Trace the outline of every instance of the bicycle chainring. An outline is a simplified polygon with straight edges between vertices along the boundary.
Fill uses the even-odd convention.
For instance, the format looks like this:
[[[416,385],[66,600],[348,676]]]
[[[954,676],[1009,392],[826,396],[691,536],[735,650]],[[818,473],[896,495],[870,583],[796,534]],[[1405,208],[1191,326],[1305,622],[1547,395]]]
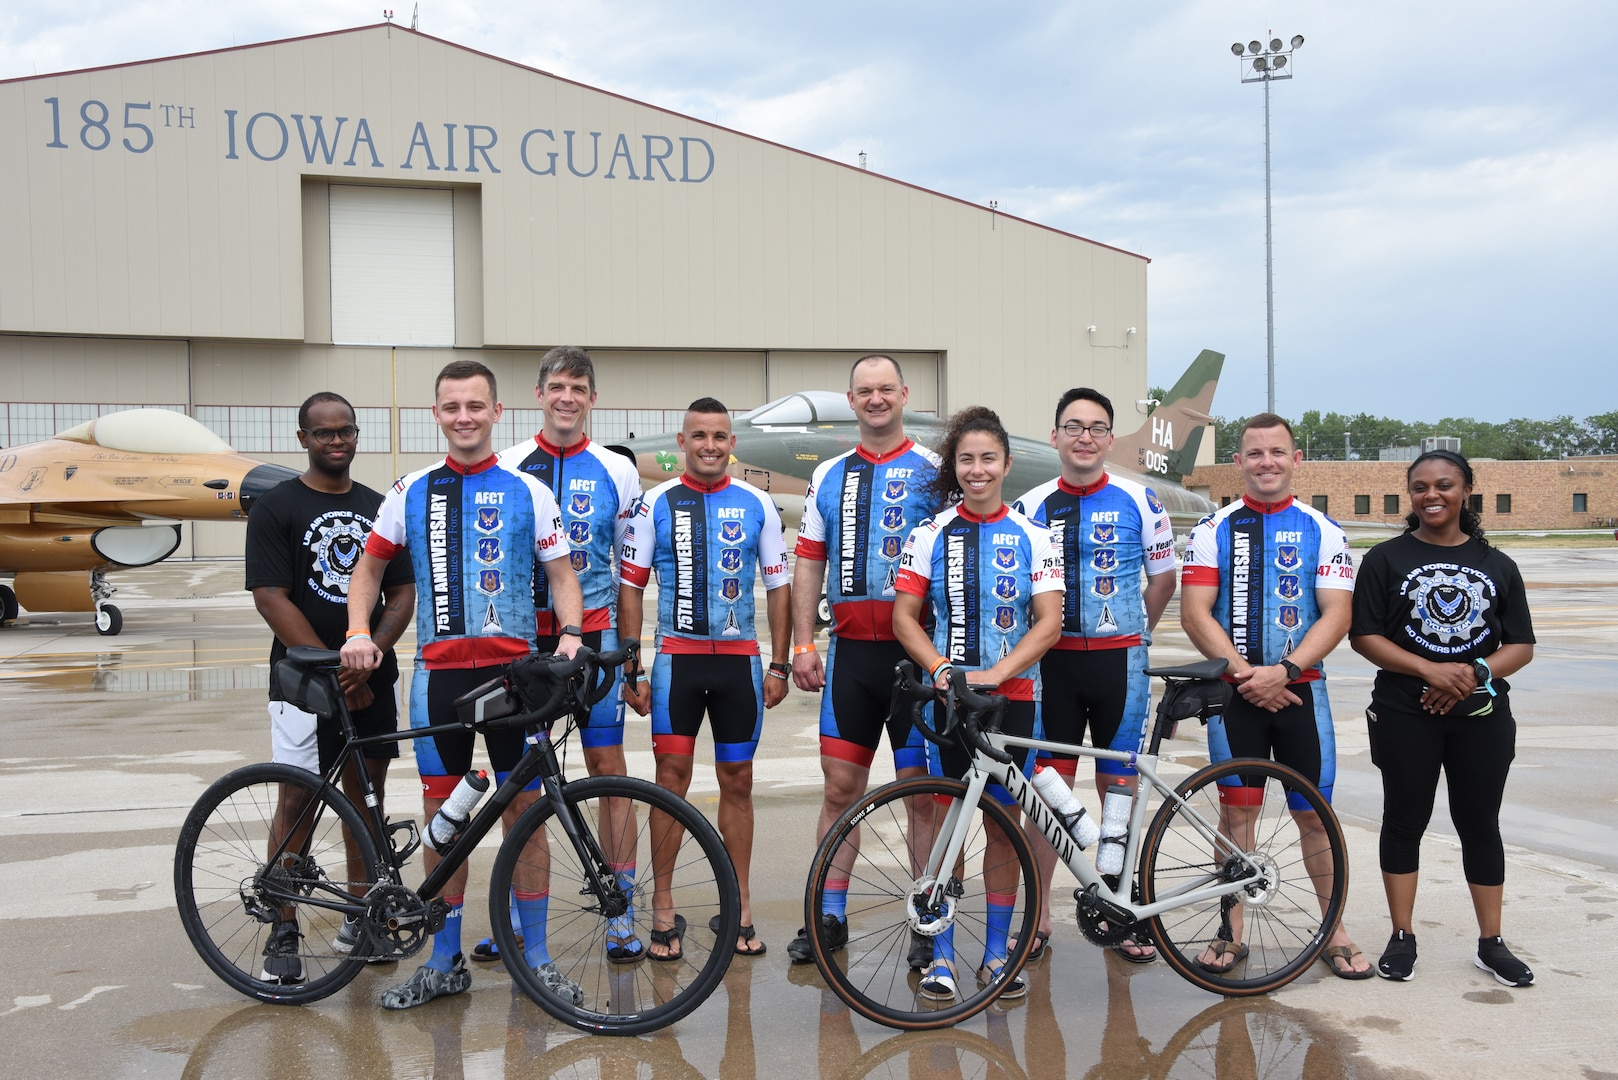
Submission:
[[[1109,923],[1090,892],[1084,889],[1076,889],[1073,894],[1077,904],[1076,919],[1082,934],[1091,944],[1104,948],[1116,947],[1135,933],[1136,927],[1120,923]]]
[[[372,949],[372,954],[403,958],[413,955],[426,944],[434,930],[428,905],[412,890],[404,886],[390,883],[378,883],[368,894],[364,928],[377,947]]]

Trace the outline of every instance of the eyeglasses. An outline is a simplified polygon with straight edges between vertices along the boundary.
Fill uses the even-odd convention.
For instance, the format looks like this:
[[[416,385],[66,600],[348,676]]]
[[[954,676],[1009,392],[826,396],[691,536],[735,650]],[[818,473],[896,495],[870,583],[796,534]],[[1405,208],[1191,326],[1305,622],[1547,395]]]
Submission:
[[[356,440],[360,430],[357,426],[349,425],[335,429],[322,428],[303,431],[317,442],[323,445],[329,444],[339,439],[345,442]]]
[[[1076,438],[1087,432],[1097,441],[1111,434],[1112,430],[1110,426],[1102,424],[1083,425],[1076,421],[1071,421],[1061,425],[1060,430],[1069,437]]]

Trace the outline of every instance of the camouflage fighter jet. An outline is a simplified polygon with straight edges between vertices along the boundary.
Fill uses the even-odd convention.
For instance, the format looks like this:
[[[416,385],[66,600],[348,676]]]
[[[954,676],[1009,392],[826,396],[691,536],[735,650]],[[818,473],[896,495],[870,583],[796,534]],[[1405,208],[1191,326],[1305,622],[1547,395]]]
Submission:
[[[0,584],[0,625],[16,620],[20,605],[31,611],[94,611],[97,632],[116,635],[122,627],[121,611],[107,601],[115,590],[106,580],[107,571],[153,564],[166,558],[179,546],[181,520],[244,520],[254,500],[298,471],[242,456],[198,421],[179,413],[148,408],[107,414],[39,442],[0,449],[0,575],[13,574],[11,586]]]
[[[843,391],[804,391],[773,400],[734,420],[737,442],[729,473],[771,494],[791,527],[800,519],[807,485],[817,465],[857,446],[859,437],[856,419]],[[1211,439],[1209,410],[1224,358],[1222,354],[1204,349],[1163,400],[1135,431],[1117,433],[1107,466],[1109,474],[1136,480],[1152,488],[1168,510],[1177,532],[1183,532],[1217,508],[1206,498],[1182,487],[1178,481],[1193,469],[1203,439]],[[629,439],[610,447],[634,459],[647,490],[683,470],[683,456],[673,434]],[[1004,489],[1013,498],[1060,473],[1059,459],[1049,440],[1012,436],[1013,467]],[[936,446],[943,433],[944,421],[937,416],[905,410],[906,433],[922,445]],[[1117,426],[1136,414],[1132,403],[1115,403]]]

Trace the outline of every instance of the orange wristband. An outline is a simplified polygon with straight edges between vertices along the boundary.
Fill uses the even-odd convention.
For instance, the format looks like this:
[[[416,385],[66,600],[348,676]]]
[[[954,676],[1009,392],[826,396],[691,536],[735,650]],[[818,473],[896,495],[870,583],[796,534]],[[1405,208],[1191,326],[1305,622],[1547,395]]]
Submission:
[[[357,637],[363,637],[370,638],[371,634],[368,630],[360,629],[350,629],[345,633],[345,638],[350,639]]]
[[[803,654],[817,652],[817,646],[813,644],[807,645],[797,645],[792,648],[792,655],[795,656]]]

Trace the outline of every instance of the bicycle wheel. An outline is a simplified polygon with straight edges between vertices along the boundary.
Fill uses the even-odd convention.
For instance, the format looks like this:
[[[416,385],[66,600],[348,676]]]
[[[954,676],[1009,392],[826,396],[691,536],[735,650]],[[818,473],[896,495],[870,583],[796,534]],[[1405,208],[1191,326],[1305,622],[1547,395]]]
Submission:
[[[1146,904],[1164,901],[1222,881],[1241,880],[1248,872],[1235,858],[1238,848],[1256,860],[1262,872],[1253,883],[1232,895],[1195,901],[1148,920],[1155,942],[1170,966],[1198,987],[1229,996],[1246,996],[1274,991],[1298,976],[1318,957],[1341,914],[1348,886],[1348,865],[1341,825],[1319,790],[1299,773],[1274,761],[1237,759],[1203,768],[1175,789],[1185,804],[1169,802],[1159,809],[1148,831],[1141,859],[1141,896]],[[1211,972],[1195,962],[1217,939],[1236,944],[1246,953],[1224,972]]]
[[[1004,949],[1003,934],[1018,941],[1004,968],[1013,975],[1021,969],[1038,924],[1040,898],[1032,849],[1014,818],[987,794],[979,802],[956,869],[940,872],[955,879],[948,891],[954,903],[950,914],[925,926],[913,917],[917,880],[907,839],[912,810],[941,824],[947,811],[967,793],[964,781],[918,776],[885,785],[861,799],[832,826],[815,854],[806,891],[805,917],[817,965],[828,984],[848,1006],[869,1019],[891,1027],[910,1030],[944,1028],[979,1013],[1001,995],[1004,981],[981,984],[976,975],[988,952],[992,933],[997,953]],[[945,932],[932,939],[936,957],[946,941],[954,952],[956,995],[942,1000],[922,993],[921,976],[907,962],[914,928],[938,932],[941,924]],[[820,917],[828,883],[847,875],[847,944],[832,938]],[[989,882],[1011,899],[1009,923],[991,932],[987,899]],[[994,822],[1006,839],[991,853],[985,821]],[[919,845],[923,861],[931,839]]]
[[[562,789],[586,842],[598,846],[615,873],[607,883],[620,910],[604,910],[591,883],[596,867],[582,860],[548,802],[540,801],[524,813],[502,843],[489,887],[493,933],[503,957],[524,956],[507,910],[510,889],[550,894],[542,940],[524,940],[536,964],[548,959],[577,992],[565,996],[546,983],[529,963],[506,963],[514,981],[546,1012],[576,1029],[606,1034],[633,1035],[661,1028],[687,1015],[711,994],[729,966],[740,921],[740,894],[734,869],[718,832],[696,808],[667,790],[636,778],[604,776],[569,783]],[[666,874],[673,908],[685,921],[679,962],[651,960],[654,887],[659,874]],[[639,961],[621,955],[639,942]],[[720,919],[717,935],[708,928],[712,917]]]
[[[369,827],[348,798],[312,773],[287,765],[257,764],[234,771],[214,783],[191,809],[180,832],[174,866],[175,895],[185,932],[208,967],[233,988],[264,1003],[298,1004],[323,998],[350,982],[364,966],[365,959],[339,953],[332,945],[345,915],[337,905],[357,903],[348,890],[348,840],[363,867],[365,888],[378,878],[378,857]],[[308,804],[293,829],[303,837],[273,866],[268,862],[272,826],[280,799],[290,793],[301,794]],[[296,952],[278,958],[278,978],[264,970],[272,925],[290,916],[297,924]]]

